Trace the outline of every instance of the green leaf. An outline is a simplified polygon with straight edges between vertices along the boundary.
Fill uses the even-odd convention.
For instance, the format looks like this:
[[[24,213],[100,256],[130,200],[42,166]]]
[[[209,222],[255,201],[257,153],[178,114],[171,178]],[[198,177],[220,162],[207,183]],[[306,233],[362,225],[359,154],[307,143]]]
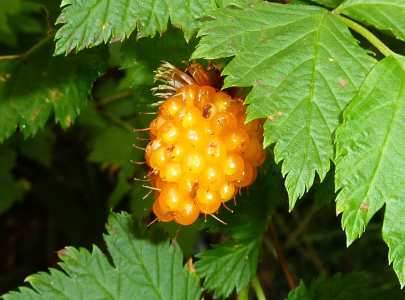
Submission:
[[[199,259],[195,264],[198,274],[205,278],[204,283],[204,288],[214,291],[215,297],[228,297],[234,289],[238,292],[248,285],[251,279],[255,276],[256,272],[260,249],[261,238],[255,238],[250,240],[243,240],[225,243],[217,246],[212,249],[203,252],[196,255]]]
[[[16,0],[4,0],[0,2],[0,32],[8,32],[11,30],[8,23],[8,17],[15,14],[19,13],[20,9],[21,9],[21,5],[20,1]]]
[[[386,207],[384,220],[383,231],[383,238],[388,246],[389,250],[389,263],[392,264],[401,284],[402,289],[405,284],[405,213],[405,199],[400,199],[402,200],[396,199],[397,200],[392,199],[392,200],[386,203]]]
[[[309,0],[312,2],[325,6],[325,7],[334,8],[341,4],[344,0]]]
[[[287,299],[288,300],[312,300],[312,298],[307,287],[305,285],[303,281],[301,281],[298,287],[297,287],[289,292]]]
[[[400,279],[401,285],[405,284],[405,226],[400,227],[403,223],[405,195],[405,158],[403,149],[405,148],[405,84],[405,58],[398,56],[386,58],[377,64],[367,77],[358,94],[343,114],[343,123],[336,132],[336,188],[339,193],[336,200],[338,213],[342,213],[342,226],[346,233],[348,246],[365,231],[366,226],[375,213],[386,203],[386,218],[384,222],[384,238],[390,249],[390,262],[393,261],[395,269]]]
[[[265,125],[265,146],[276,143],[274,150],[276,162],[283,161],[282,170],[292,209],[297,201],[312,185],[316,172],[323,179],[329,170],[334,151],[332,137],[339,122],[339,117],[346,104],[350,102],[374,61],[360,47],[340,20],[326,10],[312,6],[292,5],[281,5],[266,2],[244,10],[226,9],[219,10],[214,21],[206,22],[199,34],[202,38],[193,56],[211,59],[236,56],[225,68],[222,74],[227,75],[224,86],[254,86],[246,100],[248,104],[248,119],[267,118]]]
[[[329,279],[321,277],[313,281],[309,287],[302,282],[301,281],[300,285],[289,293],[287,300],[370,300],[379,300],[390,295],[388,298],[391,300],[398,299],[403,299],[403,294],[396,289],[390,292],[389,288],[380,282],[375,282],[372,277],[365,273],[361,272],[354,272],[352,273],[340,274],[336,275]]]
[[[110,263],[108,257],[102,253],[98,247],[94,245],[91,252],[85,249],[76,249],[72,247],[67,247],[58,253],[62,261],[60,264],[61,270],[50,269],[49,273],[42,272],[28,277],[27,281],[32,285],[31,289],[24,287],[17,292],[12,292],[2,297],[6,300],[31,299],[51,299],[55,300],[62,299],[86,299],[90,300],[103,299],[126,299],[198,300],[201,292],[196,276],[188,272],[182,265],[182,254],[179,247],[166,241],[155,243],[147,239],[136,229],[130,216],[124,213],[110,215],[109,222],[107,226],[108,233],[104,238],[106,242],[108,251],[112,258],[113,263]]]
[[[90,146],[92,150],[88,157],[90,161],[97,162],[103,165],[110,165],[119,170],[116,186],[109,198],[109,207],[113,208],[119,203],[124,196],[130,192],[131,188],[135,183],[130,184],[130,180],[134,175],[134,166],[131,165],[131,160],[141,161],[144,153],[131,147],[135,140],[135,136],[133,133],[126,129],[110,125],[102,129],[93,136]],[[141,198],[140,194],[137,198]]]
[[[378,0],[346,0],[337,10],[338,13],[344,14],[358,21],[364,22],[377,28],[382,30],[386,30],[391,32],[398,38],[405,41],[405,27],[404,23],[405,15],[405,1],[401,0],[386,0],[382,1]]]
[[[82,49],[111,41],[123,40],[129,36],[132,32],[137,31],[137,37],[155,36],[156,33],[162,33],[166,31],[169,18],[172,25],[183,30],[186,39],[189,40],[199,27],[203,16],[216,7],[211,0],[190,0],[185,2],[178,0],[91,0],[87,1],[77,0],[66,0],[62,2],[63,11],[57,21],[58,24],[63,24],[56,34],[56,54],[68,53],[76,48],[78,51]]]
[[[40,33],[44,27],[40,23],[36,18],[32,17],[32,13],[39,12],[40,6],[34,3],[28,1],[14,0],[2,0],[0,3],[0,42],[9,46],[16,46],[17,42],[17,33]]]
[[[13,203],[22,199],[25,193],[29,189],[29,185],[26,181],[22,180],[17,181],[14,177],[11,172],[14,167],[16,163],[16,153],[11,149],[7,147],[0,145],[0,210],[0,215],[6,211],[11,207]]]
[[[0,62],[0,143],[12,135],[18,127],[25,137],[32,136],[44,127],[52,112],[54,112],[56,122],[60,124],[62,128],[67,128],[71,125],[85,105],[93,82],[104,65],[102,57],[93,52],[70,58],[52,57],[52,47],[47,47],[34,53],[29,58],[6,62]]]
[[[256,275],[261,245],[262,237],[266,230],[269,213],[277,206],[278,198],[274,193],[274,188],[278,186],[276,176],[269,172],[274,171],[265,165],[263,168],[266,172],[266,176],[260,176],[254,186],[250,187],[249,191],[242,194],[242,197],[238,197],[238,203],[235,207],[235,214],[228,211],[222,210],[219,217],[227,223],[227,226],[221,228],[225,235],[230,236],[230,240],[223,244],[216,245],[211,249],[202,252],[196,255],[199,259],[196,263],[197,272],[200,276],[205,278],[204,283],[204,288],[214,291],[215,297],[228,297],[234,290],[238,293],[247,286]],[[272,199],[272,203],[262,200]],[[271,184],[267,183],[270,177]],[[217,229],[212,225],[212,229]]]

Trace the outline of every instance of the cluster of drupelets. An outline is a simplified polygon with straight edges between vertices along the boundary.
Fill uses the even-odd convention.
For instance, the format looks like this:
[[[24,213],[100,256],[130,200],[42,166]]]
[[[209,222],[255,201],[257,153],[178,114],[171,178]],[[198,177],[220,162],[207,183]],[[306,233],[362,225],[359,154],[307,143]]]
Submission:
[[[174,221],[183,225],[188,225],[194,223],[200,214],[211,215],[218,211],[221,205],[234,198],[239,189],[251,185],[256,178],[257,172],[256,168],[264,162],[265,155],[262,145],[263,132],[261,121],[257,120],[245,124],[245,108],[241,99],[230,97],[226,92],[216,91],[212,86],[203,86],[191,84],[177,90],[175,95],[163,102],[159,108],[158,115],[149,125],[150,141],[146,148],[145,155],[146,162],[151,169],[149,176],[152,188],[156,194],[156,199],[153,205],[153,211],[159,221],[167,222]]]

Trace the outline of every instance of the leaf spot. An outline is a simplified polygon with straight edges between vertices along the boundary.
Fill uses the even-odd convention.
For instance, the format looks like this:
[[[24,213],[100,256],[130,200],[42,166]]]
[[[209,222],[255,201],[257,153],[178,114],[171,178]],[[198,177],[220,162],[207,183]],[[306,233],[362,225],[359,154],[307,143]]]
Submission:
[[[62,249],[57,251],[57,256],[61,258],[64,256],[66,256],[67,252],[67,249],[65,248]]]
[[[35,109],[34,109],[31,114],[31,121],[35,121],[35,120],[39,115],[41,111],[41,109],[39,108]]]
[[[360,206],[360,208],[363,212],[367,212],[369,208],[369,204],[367,202],[363,202]]]
[[[56,102],[62,95],[62,94],[59,90],[55,89],[50,89],[49,94],[52,101]]]
[[[345,88],[347,86],[348,82],[346,79],[340,79],[339,81],[339,85],[343,88]]]

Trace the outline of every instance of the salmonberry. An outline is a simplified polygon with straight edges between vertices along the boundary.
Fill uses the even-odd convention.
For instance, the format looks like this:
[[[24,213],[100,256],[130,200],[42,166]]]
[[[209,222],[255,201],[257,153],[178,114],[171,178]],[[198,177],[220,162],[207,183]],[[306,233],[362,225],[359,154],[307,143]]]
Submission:
[[[146,147],[145,156],[146,162],[151,169],[150,180],[157,197],[152,208],[157,219],[164,222],[174,221],[182,225],[189,225],[195,222],[200,214],[212,214],[217,212],[221,204],[234,198],[240,188],[248,186],[256,179],[257,173],[256,167],[260,166],[266,157],[262,147],[263,139],[262,120],[256,120],[245,124],[245,109],[242,99],[231,97],[228,93],[215,89],[219,86],[201,66],[194,64],[189,67],[185,74],[166,62],[157,73],[157,80],[167,80],[167,84],[155,90],[157,95],[167,99],[160,105],[157,117],[149,124],[151,142]],[[169,84],[171,88],[166,90]]]

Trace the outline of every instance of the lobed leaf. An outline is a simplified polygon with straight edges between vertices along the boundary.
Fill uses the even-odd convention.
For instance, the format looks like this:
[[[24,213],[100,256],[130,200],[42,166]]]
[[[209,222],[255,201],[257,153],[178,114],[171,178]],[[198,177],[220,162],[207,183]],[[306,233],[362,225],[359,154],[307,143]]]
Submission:
[[[107,244],[107,248],[112,258],[113,264],[109,261],[107,256],[95,245],[92,251],[67,247],[58,253],[62,261],[60,264],[61,270],[50,269],[48,273],[42,272],[28,277],[27,281],[31,284],[31,288],[23,287],[18,291],[12,292],[3,296],[3,300],[32,299],[90,299],[133,299],[188,300],[199,299],[201,291],[199,287],[197,278],[183,267],[181,250],[175,245],[171,245],[166,241],[155,243],[144,238],[136,228],[130,216],[126,213],[110,214],[109,223],[107,227],[108,233],[104,238]]]
[[[222,72],[226,77],[225,86],[254,87],[246,99],[248,105],[248,119],[265,118],[265,146],[275,143],[274,153],[276,162],[283,161],[282,170],[290,201],[290,210],[294,207],[296,200],[312,186],[316,172],[323,179],[329,170],[334,151],[333,146],[333,134],[339,122],[339,117],[345,106],[353,97],[374,62],[358,44],[341,21],[326,10],[312,6],[292,5],[283,5],[266,2],[243,10],[224,9],[217,11],[214,21],[206,22],[199,34],[202,38],[193,57],[212,59],[224,57],[234,57]]]
[[[183,30],[186,39],[189,40],[191,37],[200,26],[201,18],[216,7],[213,1],[207,0],[190,0],[186,1],[174,0],[86,0],[64,0],[61,5],[63,8],[62,12],[57,21],[58,24],[63,24],[56,34],[56,45],[55,54],[70,53],[74,48],[78,51],[82,49],[111,41],[125,40],[132,32],[137,31],[137,37],[155,36],[156,33],[162,33],[166,31],[169,18],[172,25]]]
[[[260,249],[261,239],[256,237],[255,239],[230,242],[216,246],[212,249],[202,252],[197,255],[199,259],[195,264],[198,274],[204,278],[204,288],[214,291],[215,297],[228,297],[234,289],[239,293],[242,289],[248,285],[251,279],[255,276],[256,272]]]
[[[367,77],[358,94],[345,111],[343,117],[343,123],[336,132],[336,189],[339,193],[336,199],[337,212],[342,214],[342,226],[346,233],[348,245],[361,236],[373,215],[386,203],[386,210],[384,224],[384,238],[389,248],[389,257],[400,280],[402,287],[405,283],[405,228],[404,224],[405,206],[405,152],[405,125],[404,121],[405,115],[405,57],[396,56],[386,58],[377,64]]]
[[[386,30],[391,32],[398,38],[405,41],[405,26],[404,22],[405,16],[405,1],[401,0],[386,0],[382,1],[378,0],[347,0],[338,7],[336,11],[346,15],[358,21],[364,22],[377,28],[382,30]]]
[[[12,135],[18,127],[25,137],[33,136],[40,129],[44,127],[52,112],[54,112],[56,122],[64,128],[68,128],[72,123],[86,104],[92,84],[104,64],[99,61],[99,56],[91,54],[68,58],[52,58],[52,50],[49,46],[42,50],[34,53],[30,57],[14,61],[0,62],[0,143]]]

